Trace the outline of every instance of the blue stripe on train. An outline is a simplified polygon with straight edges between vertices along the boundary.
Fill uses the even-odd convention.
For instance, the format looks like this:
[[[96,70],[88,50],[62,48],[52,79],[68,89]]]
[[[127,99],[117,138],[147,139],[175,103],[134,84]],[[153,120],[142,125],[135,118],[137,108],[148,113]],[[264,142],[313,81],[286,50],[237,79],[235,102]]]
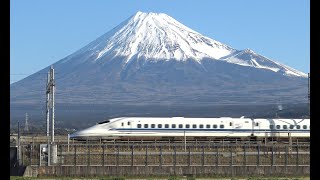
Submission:
[[[196,131],[215,132],[246,132],[263,133],[267,132],[272,133],[280,132],[297,133],[297,132],[302,133],[310,133],[310,130],[306,129],[276,129],[272,130],[268,129],[229,129],[188,129],[181,129],[161,128],[116,128],[110,130],[115,130],[122,131],[120,130],[129,131],[160,131],[158,132],[165,131],[183,132],[188,131]]]

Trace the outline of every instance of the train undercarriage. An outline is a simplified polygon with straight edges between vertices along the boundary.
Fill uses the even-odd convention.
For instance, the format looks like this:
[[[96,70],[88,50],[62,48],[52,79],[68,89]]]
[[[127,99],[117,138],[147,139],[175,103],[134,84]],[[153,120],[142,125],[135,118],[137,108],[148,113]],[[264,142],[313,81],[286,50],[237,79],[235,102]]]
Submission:
[[[149,137],[144,136],[130,137],[122,136],[124,137],[110,137],[106,138],[100,137],[91,138],[75,139],[76,141],[81,142],[86,142],[91,141],[89,142],[111,143],[109,142],[116,143],[136,143],[134,142],[141,143],[185,143],[183,142],[190,143],[243,143],[248,144],[246,143],[261,144],[308,144],[310,141],[310,137],[276,137],[278,136],[272,137],[259,137],[255,136],[239,137],[226,136],[216,137],[194,137],[190,136],[186,137],[172,137],[168,136],[162,137],[153,137],[149,136]]]

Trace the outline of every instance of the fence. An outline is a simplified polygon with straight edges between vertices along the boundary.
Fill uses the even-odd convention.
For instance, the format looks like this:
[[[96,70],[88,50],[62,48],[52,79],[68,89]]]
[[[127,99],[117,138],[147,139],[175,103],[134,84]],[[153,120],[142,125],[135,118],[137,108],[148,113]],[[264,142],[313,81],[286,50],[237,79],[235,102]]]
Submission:
[[[130,166],[134,167],[143,166],[158,166],[162,167],[169,166],[214,166],[218,167],[225,166],[278,166],[304,166],[309,167],[310,163],[310,145],[286,145],[274,144],[270,145],[250,144],[222,144],[218,143],[208,144],[164,144],[129,144],[57,144],[57,163],[49,165],[62,166]],[[21,145],[21,161],[24,166],[33,165],[48,165],[45,157],[41,156],[40,148],[40,144]]]

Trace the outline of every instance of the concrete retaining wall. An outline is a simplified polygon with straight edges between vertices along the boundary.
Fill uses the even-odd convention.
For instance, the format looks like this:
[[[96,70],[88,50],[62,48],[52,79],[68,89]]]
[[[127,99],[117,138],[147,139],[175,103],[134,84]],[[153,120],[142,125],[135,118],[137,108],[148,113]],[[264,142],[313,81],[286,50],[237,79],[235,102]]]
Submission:
[[[131,167],[129,166],[125,167],[117,166],[53,166],[42,166],[38,167],[36,166],[30,167],[29,165],[26,169],[24,176],[89,176],[151,176],[149,175],[158,176],[168,176],[172,175],[181,176],[200,176],[204,177],[209,176],[292,176],[306,176],[310,175],[310,166],[291,166],[287,167],[283,166],[259,166],[261,167],[253,166],[233,166],[235,167],[227,166],[218,167],[212,166],[190,166],[192,167],[184,166],[183,167],[165,166],[161,167],[157,166],[135,166]]]

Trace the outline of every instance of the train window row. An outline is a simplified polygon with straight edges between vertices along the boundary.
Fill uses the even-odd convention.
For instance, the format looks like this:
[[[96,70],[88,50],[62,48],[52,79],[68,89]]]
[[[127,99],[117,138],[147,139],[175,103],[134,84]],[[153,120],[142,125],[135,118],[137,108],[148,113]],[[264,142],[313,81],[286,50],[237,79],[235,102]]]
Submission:
[[[161,124],[157,124],[157,127],[156,124],[150,124],[152,125],[148,124],[144,124],[143,127],[144,128],[149,128],[149,125],[150,125],[150,128],[164,128],[162,127],[167,128],[169,128],[170,126],[169,124],[164,124],[164,126]],[[205,127],[202,123],[201,125],[200,123],[199,128],[212,128],[210,127],[214,128],[218,128],[218,125],[215,124],[211,126],[210,124],[205,125]],[[182,123],[177,126],[176,124],[172,124],[171,123],[171,128],[184,128]],[[197,124],[192,124],[192,127],[190,124],[186,124],[185,127],[186,128],[191,128],[189,127],[196,128],[197,128]],[[142,128],[142,124],[137,124],[137,128]],[[219,128],[224,128],[224,126],[225,125],[221,124],[220,123]]]
[[[199,127],[195,124],[189,125],[191,124],[186,124],[185,127],[183,127],[183,124],[179,124],[178,126],[175,124],[171,124],[171,126],[168,124],[164,124],[164,127],[163,124],[145,124],[144,123],[143,128],[163,128],[170,128],[168,127],[174,128],[200,128],[200,129],[204,128],[211,129],[209,128],[214,128],[215,129],[219,127],[220,128],[224,128],[224,126],[225,125],[221,124],[219,126],[216,124],[212,125],[212,126],[209,124],[206,125],[200,124]],[[301,127],[301,125],[289,125],[291,126],[286,125],[282,125],[282,128],[281,127],[281,125],[270,125],[270,129],[304,129],[308,129],[308,126],[306,125],[302,125],[302,128]],[[142,124],[137,124],[137,128],[142,128]],[[310,126],[309,127],[310,129]]]
[[[282,129],[295,129],[293,128],[297,129],[301,129],[301,125],[289,125],[291,126],[286,125],[282,125]],[[277,126],[273,125],[270,125],[270,129],[281,129],[281,125],[275,125]],[[307,129],[308,127],[307,125],[302,125],[302,127],[303,129]],[[309,127],[310,128],[310,125]]]

